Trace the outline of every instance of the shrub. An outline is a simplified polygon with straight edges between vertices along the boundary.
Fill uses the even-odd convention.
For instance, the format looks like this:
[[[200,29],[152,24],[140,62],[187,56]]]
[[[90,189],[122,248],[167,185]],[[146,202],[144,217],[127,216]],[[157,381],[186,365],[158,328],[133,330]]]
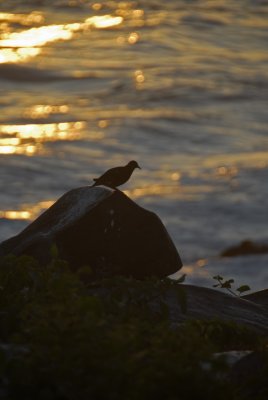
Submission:
[[[191,321],[176,328],[170,324],[164,301],[158,312],[152,312],[150,303],[155,296],[161,296],[175,283],[153,279],[141,282],[128,278],[119,278],[87,284],[83,283],[78,277],[90,273],[90,269],[86,267],[76,274],[71,272],[65,262],[56,259],[44,269],[38,266],[34,260],[28,257],[16,258],[11,256],[0,261],[0,311],[1,323],[0,368],[2,379],[2,390],[1,394],[3,399],[59,399],[78,400],[83,399],[134,400],[163,399],[167,400],[200,398],[213,399],[240,398],[234,397],[231,385],[224,377],[228,368],[223,359],[215,359],[212,353],[233,347],[238,342],[243,346],[257,346],[258,338],[233,324],[216,321]],[[185,300],[179,288],[178,293],[185,311]]]

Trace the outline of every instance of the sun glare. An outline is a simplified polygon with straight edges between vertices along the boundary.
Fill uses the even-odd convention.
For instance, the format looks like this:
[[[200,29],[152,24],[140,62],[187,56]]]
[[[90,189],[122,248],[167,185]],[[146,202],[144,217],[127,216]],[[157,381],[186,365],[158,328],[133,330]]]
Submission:
[[[76,140],[81,138],[81,131],[85,126],[85,121],[77,121],[75,122],[66,122],[42,124],[9,125],[0,125],[0,154],[21,154],[32,155],[40,150],[42,143],[61,140]]]
[[[110,15],[106,15],[102,16],[97,16],[91,17],[85,20],[85,24],[89,26],[92,26],[98,29],[105,29],[113,27],[120,25],[123,21],[123,18],[120,16],[114,17]]]
[[[26,220],[30,218],[30,212],[28,211],[1,211],[0,214],[0,218],[13,219],[22,220]]]
[[[47,201],[43,201],[38,203],[34,205],[30,204],[26,204],[22,206],[23,210],[8,210],[0,211],[0,218],[10,219],[11,220],[32,220],[36,218],[43,211],[50,207],[54,204],[54,201],[48,200]]]
[[[71,24],[69,25],[53,25],[40,27],[36,28],[32,28],[28,30],[20,32],[8,33],[3,34],[0,42],[0,46],[5,47],[11,47],[16,48],[20,47],[27,48],[39,46],[43,46],[49,42],[60,40],[69,40],[73,36],[73,32],[80,28],[80,24]]]
[[[33,24],[39,24],[45,20],[42,15],[37,13],[33,13],[29,15],[17,14],[0,13],[0,21],[6,21],[0,25],[4,31],[0,36],[0,63],[15,62],[25,62],[30,58],[38,56],[41,52],[43,47],[49,43],[61,40],[65,41],[71,39],[76,32],[93,28],[98,29],[106,29],[115,27],[119,25],[123,22],[123,17],[108,15],[90,17],[81,22],[67,24],[38,26],[16,32],[11,32],[8,23],[13,22],[18,22],[23,25],[30,25],[31,20]]]
[[[16,14],[10,13],[0,12],[0,21],[6,22],[17,23],[26,26],[36,24],[40,24],[44,22],[44,17],[41,12],[34,11],[28,14],[19,14],[21,13]]]

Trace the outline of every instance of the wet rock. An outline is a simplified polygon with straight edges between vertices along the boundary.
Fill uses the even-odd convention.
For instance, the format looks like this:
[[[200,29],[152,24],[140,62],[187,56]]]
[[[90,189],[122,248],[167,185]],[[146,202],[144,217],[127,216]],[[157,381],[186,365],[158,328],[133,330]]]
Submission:
[[[155,292],[150,292],[150,296],[146,301],[153,313],[158,314],[163,308],[164,303],[172,326],[176,328],[186,321],[190,320],[219,321],[232,322],[248,329],[254,333],[263,335],[268,333],[268,308],[248,300],[208,288],[185,284],[175,284],[161,292],[156,286]],[[90,291],[95,296],[111,298],[114,290],[116,294],[117,288],[112,286],[106,287],[100,286],[98,287],[94,286]],[[127,289],[127,296],[129,296],[129,290]]]
[[[171,320],[175,325],[189,319],[200,319],[202,320],[217,319],[228,321],[232,321],[236,323],[247,327],[259,333],[268,333],[268,311],[267,307],[260,304],[257,304],[247,299],[237,297],[208,288],[185,284],[181,286],[184,289],[187,301],[187,313],[182,313],[180,302],[179,302],[175,292],[171,291],[168,294],[166,300]]]
[[[268,308],[268,289],[265,289],[260,291],[246,295],[243,296],[243,298],[256,303],[264,306]]]
[[[221,254],[222,257],[231,257],[244,255],[253,254],[257,254],[268,253],[268,244],[256,243],[253,242],[249,240],[244,240],[246,241],[243,241],[239,244],[235,246],[229,248],[223,251]]]
[[[111,189],[103,186],[91,187],[87,186],[72,190],[66,193],[62,197],[18,235],[0,244],[0,257],[9,253],[17,255],[27,254],[36,258],[43,265],[49,262],[51,258],[51,248],[53,244],[57,246],[60,258],[67,261],[73,269],[88,265],[94,270],[91,278],[111,276],[116,274],[130,276],[140,279],[153,275],[159,277],[164,277],[177,271],[183,266],[179,255],[163,224],[157,215],[139,206],[120,191]]]
[[[258,351],[252,352],[239,360],[240,361],[236,362],[231,371],[229,378],[239,394],[239,398],[248,399],[268,399],[268,382],[267,378],[268,374],[268,350],[265,351]]]

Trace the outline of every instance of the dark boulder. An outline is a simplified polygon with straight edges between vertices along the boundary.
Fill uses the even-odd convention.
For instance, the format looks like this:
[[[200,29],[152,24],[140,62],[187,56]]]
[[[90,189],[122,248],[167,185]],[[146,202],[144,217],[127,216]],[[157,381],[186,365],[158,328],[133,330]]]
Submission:
[[[67,261],[73,269],[88,265],[93,269],[93,278],[111,276],[116,274],[130,276],[140,279],[150,276],[164,277],[177,271],[183,266],[179,255],[163,224],[157,215],[139,206],[120,191],[101,186],[93,187],[87,186],[69,191],[18,235],[0,244],[0,256],[11,253],[17,255],[25,254],[35,257],[43,265],[49,262],[51,258],[51,248],[53,244],[57,246],[60,258]]]
[[[222,257],[231,257],[247,255],[252,254],[259,254],[268,253],[268,244],[260,243],[256,243],[250,240],[244,240],[239,244],[226,249],[221,254]]]

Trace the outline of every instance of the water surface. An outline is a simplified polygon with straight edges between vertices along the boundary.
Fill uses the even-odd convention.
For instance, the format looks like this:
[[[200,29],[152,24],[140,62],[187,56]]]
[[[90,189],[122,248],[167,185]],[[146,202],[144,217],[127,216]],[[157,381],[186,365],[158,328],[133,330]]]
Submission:
[[[193,1],[171,0],[165,3],[158,0],[93,2],[84,0],[32,1],[14,0],[10,2],[1,1],[0,24],[0,168],[0,241],[16,234],[67,190],[92,183],[92,179],[111,167],[124,164],[134,158],[142,167],[124,187],[126,193],[141,205],[158,213],[171,235],[184,261],[188,281],[211,286],[214,272],[235,277],[239,284],[248,283],[255,289],[267,288],[268,282],[265,256],[224,261],[217,256],[225,247],[247,239],[267,242],[268,152],[268,1]]]

